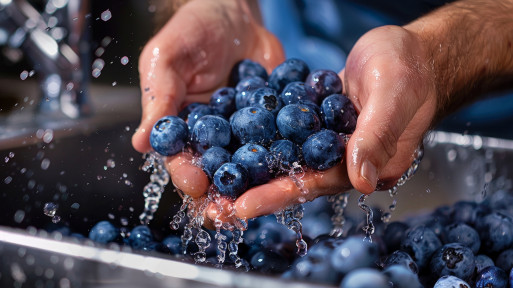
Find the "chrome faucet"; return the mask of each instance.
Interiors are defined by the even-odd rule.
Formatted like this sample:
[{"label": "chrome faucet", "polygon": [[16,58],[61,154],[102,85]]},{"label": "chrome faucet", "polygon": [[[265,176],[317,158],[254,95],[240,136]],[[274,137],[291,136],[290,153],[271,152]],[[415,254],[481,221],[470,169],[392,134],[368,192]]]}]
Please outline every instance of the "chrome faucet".
[{"label": "chrome faucet", "polygon": [[34,70],[39,78],[41,98],[38,108],[39,115],[48,116],[52,118],[66,117],[75,118],[91,114],[91,105],[88,100],[88,87],[90,66],[89,57],[90,48],[88,23],[90,17],[88,0],[44,0],[42,12],[38,10],[28,0],[0,0],[0,45],[4,45],[10,49],[20,51],[32,64]]}]

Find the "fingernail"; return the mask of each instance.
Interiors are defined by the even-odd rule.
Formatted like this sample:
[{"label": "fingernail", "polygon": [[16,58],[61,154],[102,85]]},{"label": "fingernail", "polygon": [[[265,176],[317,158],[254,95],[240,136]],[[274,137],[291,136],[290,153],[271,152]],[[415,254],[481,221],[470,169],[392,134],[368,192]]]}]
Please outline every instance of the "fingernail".
[{"label": "fingernail", "polygon": [[360,173],[362,178],[363,178],[374,190],[377,184],[377,178],[378,176],[376,167],[368,160],[367,160],[362,164]]}]

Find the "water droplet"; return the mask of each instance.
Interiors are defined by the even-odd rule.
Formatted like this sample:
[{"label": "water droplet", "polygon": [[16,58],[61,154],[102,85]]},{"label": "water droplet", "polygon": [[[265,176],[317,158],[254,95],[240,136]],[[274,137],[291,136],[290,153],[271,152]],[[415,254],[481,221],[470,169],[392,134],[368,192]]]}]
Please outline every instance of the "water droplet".
[{"label": "water droplet", "polygon": [[367,199],[369,195],[363,194],[362,194],[358,200],[358,204],[359,208],[366,212],[366,217],[367,225],[362,228],[366,234],[365,240],[371,242],[372,242],[372,234],[374,233],[375,227],[374,229],[373,218],[373,212],[371,208],[367,205],[365,204],[365,200]]},{"label": "water droplet", "polygon": [[24,220],[25,215],[25,211],[21,210],[17,210],[14,215],[14,221],[19,224],[20,223]]},{"label": "water droplet", "polygon": [[344,216],[344,212],[347,206],[349,195],[348,193],[341,193],[341,194],[330,196],[328,197],[328,201],[332,203],[333,214],[331,220],[333,227],[330,233],[331,236],[335,237],[339,237],[343,236],[344,230],[344,225],[346,221]]},{"label": "water droplet", "polygon": [[113,84],[112,85],[113,87],[117,85],[117,82],[115,81],[111,83]]},{"label": "water droplet", "polygon": [[52,202],[48,202],[44,204],[44,206],[43,211],[45,215],[51,217],[55,216],[56,212],[58,208],[58,205]]},{"label": "water droplet", "polygon": [[72,209],[77,210],[80,208],[80,204],[75,202],[75,204],[74,202],[71,206]]},{"label": "water droplet", "polygon": [[99,58],[98,58],[93,61],[92,68],[93,70],[96,69],[100,71],[105,67],[105,61],[103,59]]},{"label": "water droplet", "polygon": [[49,168],[50,164],[50,160],[47,158],[46,158],[42,160],[41,163],[41,169],[43,170],[47,170]]},{"label": "water droplet", "polygon": [[103,11],[100,16],[101,20],[106,21],[104,22],[108,21],[112,18],[112,14],[110,10],[108,9],[104,11]]},{"label": "water droplet", "polygon": [[42,138],[44,142],[48,144],[49,143],[53,140],[54,134],[53,130],[51,129],[46,129],[44,132],[44,133]]},{"label": "water droplet", "polygon": [[32,70],[30,71],[28,76],[31,77],[34,75],[35,75],[35,70]]},{"label": "water droplet", "polygon": [[431,193],[431,191],[428,187],[426,190],[426,193]]},{"label": "water droplet", "polygon": [[20,79],[22,80],[26,80],[28,78],[29,74],[29,72],[25,70],[23,70],[20,74]]},{"label": "water droplet", "polygon": [[452,162],[456,159],[457,155],[457,154],[456,150],[452,149],[450,149],[447,153],[447,157],[448,161]]},{"label": "water droplet", "polygon": [[92,75],[94,78],[98,78],[101,74],[101,70],[97,68],[95,68],[94,70],[93,68]]},{"label": "water droplet", "polygon": [[7,176],[4,180],[5,185],[6,184],[10,184],[13,178],[11,176]]},{"label": "water droplet", "polygon": [[124,226],[128,226],[129,223],[127,218],[125,217],[121,217],[120,220],[121,225]]},{"label": "water droplet", "polygon": [[127,56],[123,56],[120,61],[122,65],[127,65],[129,62],[129,58]]},{"label": "water droplet", "polygon": [[115,168],[116,165],[114,160],[112,159],[108,159],[106,165],[108,168]]},{"label": "water droplet", "polygon": [[240,46],[240,40],[237,38],[236,37],[233,41],[233,42],[235,45],[236,46]]},{"label": "water droplet", "polygon": [[61,217],[57,215],[56,215],[52,217],[52,222],[56,224],[57,223],[61,221]]}]

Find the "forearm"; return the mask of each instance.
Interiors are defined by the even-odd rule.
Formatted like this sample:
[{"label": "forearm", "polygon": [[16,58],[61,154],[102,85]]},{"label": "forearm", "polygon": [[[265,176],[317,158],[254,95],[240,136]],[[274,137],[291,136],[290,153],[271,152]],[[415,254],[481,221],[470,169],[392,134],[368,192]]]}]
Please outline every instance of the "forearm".
[{"label": "forearm", "polygon": [[405,28],[418,34],[426,48],[428,68],[433,72],[439,109],[437,119],[440,119],[464,104],[473,101],[484,92],[503,87],[504,85],[513,83],[513,0],[464,0],[449,4],[405,26]]}]

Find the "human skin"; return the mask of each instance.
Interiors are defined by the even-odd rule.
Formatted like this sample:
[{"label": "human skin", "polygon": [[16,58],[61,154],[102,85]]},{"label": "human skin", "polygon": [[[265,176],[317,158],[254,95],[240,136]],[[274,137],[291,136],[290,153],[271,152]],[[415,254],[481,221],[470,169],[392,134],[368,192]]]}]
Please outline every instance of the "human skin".
[{"label": "human skin", "polygon": [[[312,200],[319,196],[332,194],[353,188],[366,194],[393,186],[414,160],[414,152],[422,142],[424,135],[437,121],[464,104],[474,100],[485,91],[501,87],[513,81],[513,55],[511,47],[513,40],[513,0],[488,1],[466,0],[449,4],[405,26],[386,26],[373,29],[360,38],[348,56],[345,69],[339,73],[344,84],[344,92],[352,101],[359,115],[355,132],[350,137],[343,162],[325,172],[309,171],[302,177],[305,186],[301,190],[290,177],[282,177],[248,190],[235,201],[223,199],[221,205],[210,205],[207,211],[207,219],[219,218],[227,222],[226,212],[235,209],[235,217],[246,219],[272,213],[293,204]],[[132,140],[135,150],[146,152],[151,149],[148,140],[152,125],[162,116],[174,114],[188,102],[206,102],[215,89],[225,85],[230,68],[240,59],[249,58],[263,64],[269,72],[285,58],[278,40],[263,28],[250,2],[232,0],[214,1],[193,0],[183,6],[145,47],[139,61],[141,80],[143,115],[141,124]],[[166,166],[176,187],[194,198],[204,196],[210,184],[204,172],[192,163],[192,156],[185,153],[166,158]],[[234,45],[234,38],[238,38],[240,45]],[[219,206],[226,206],[222,213]]]}]

